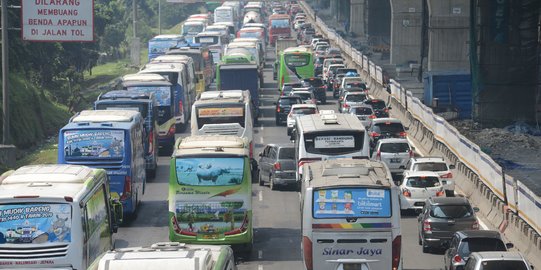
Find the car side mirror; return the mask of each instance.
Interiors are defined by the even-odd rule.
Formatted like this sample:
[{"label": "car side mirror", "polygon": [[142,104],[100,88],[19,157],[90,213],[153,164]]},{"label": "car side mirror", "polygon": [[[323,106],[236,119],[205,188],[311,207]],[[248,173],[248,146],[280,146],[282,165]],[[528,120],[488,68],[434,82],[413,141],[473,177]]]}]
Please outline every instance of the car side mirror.
[{"label": "car side mirror", "polygon": [[407,130],[405,131],[409,130],[409,127],[404,127],[404,130]]},{"label": "car side mirror", "polygon": [[478,212],[481,210],[477,207],[473,207],[474,212]]},{"label": "car side mirror", "polygon": [[411,149],[412,151],[416,151],[416,148],[412,146]]},{"label": "car side mirror", "polygon": [[509,249],[514,248],[514,244],[512,243],[506,243],[505,245],[507,249]]},{"label": "car side mirror", "polygon": [[455,169],[456,168],[455,165],[449,165],[450,170],[451,169]]},{"label": "car side mirror", "polygon": [[389,110],[391,110],[393,108],[389,106],[389,107],[386,108]]}]

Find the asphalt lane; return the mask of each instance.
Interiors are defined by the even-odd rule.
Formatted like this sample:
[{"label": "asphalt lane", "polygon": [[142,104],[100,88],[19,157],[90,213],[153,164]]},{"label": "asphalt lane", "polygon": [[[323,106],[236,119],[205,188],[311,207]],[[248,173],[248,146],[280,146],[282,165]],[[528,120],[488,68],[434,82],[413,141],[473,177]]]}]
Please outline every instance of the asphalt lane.
[{"label": "asphalt lane", "polygon": [[[282,189],[272,192],[268,186],[259,186],[256,182],[253,186],[254,240],[254,247],[250,258],[242,258],[237,265],[239,270],[251,269],[294,270],[303,268],[300,246],[301,235],[298,193],[290,189]],[[167,224],[168,208],[167,196],[168,192],[169,162],[169,157],[160,157],[156,178],[148,182],[137,217],[120,228],[116,236],[115,244],[117,248],[132,246],[144,246],[163,241],[168,241],[168,228]],[[260,91],[261,109],[262,115],[260,119],[260,125],[254,128],[255,156],[259,153],[264,145],[270,143],[285,143],[289,142],[285,127],[275,125],[274,110],[274,103],[277,99],[278,93],[275,82],[272,78],[272,64],[274,60],[274,52],[268,51],[267,56],[267,64],[265,70],[265,83]],[[402,243],[403,265],[404,269],[443,269],[443,260],[441,254],[423,254],[417,242],[417,220],[415,215],[404,215],[401,222],[402,230]],[[328,92],[328,104],[320,105],[320,109],[337,109],[337,103]],[[187,131],[176,136],[188,136],[190,131],[188,128]]]}]

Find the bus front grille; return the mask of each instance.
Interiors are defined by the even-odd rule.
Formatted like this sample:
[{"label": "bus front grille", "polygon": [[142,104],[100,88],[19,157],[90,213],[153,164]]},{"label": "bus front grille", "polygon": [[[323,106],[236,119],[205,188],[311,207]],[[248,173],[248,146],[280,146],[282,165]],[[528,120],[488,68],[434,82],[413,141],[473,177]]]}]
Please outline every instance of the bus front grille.
[{"label": "bus front grille", "polygon": [[5,260],[14,259],[19,260],[32,259],[36,259],[53,258],[62,257],[67,255],[69,245],[65,245],[45,246],[35,246],[26,248],[24,247],[0,247],[0,260]]}]

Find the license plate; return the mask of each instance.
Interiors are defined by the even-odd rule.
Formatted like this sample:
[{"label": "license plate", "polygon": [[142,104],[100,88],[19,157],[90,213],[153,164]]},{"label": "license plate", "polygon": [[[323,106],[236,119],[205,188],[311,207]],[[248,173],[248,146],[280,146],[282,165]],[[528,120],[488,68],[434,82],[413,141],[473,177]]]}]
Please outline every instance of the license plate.
[{"label": "license plate", "polygon": [[219,234],[205,234],[201,236],[203,237],[201,238],[206,239],[217,239],[219,238]]},{"label": "license plate", "polygon": [[390,161],[390,163],[400,163],[401,161],[401,159],[399,158],[391,158]]}]

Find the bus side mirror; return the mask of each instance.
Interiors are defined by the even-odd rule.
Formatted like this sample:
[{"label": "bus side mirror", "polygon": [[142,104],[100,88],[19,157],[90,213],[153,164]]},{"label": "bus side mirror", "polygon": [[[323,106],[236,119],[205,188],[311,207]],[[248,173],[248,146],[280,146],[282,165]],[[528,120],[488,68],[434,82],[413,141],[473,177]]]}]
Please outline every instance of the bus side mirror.
[{"label": "bus side mirror", "polygon": [[110,206],[111,207],[112,223],[111,229],[113,233],[117,233],[119,225],[123,222],[123,209],[122,205],[118,199],[111,199]]}]

